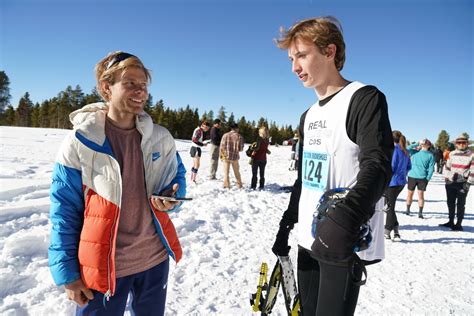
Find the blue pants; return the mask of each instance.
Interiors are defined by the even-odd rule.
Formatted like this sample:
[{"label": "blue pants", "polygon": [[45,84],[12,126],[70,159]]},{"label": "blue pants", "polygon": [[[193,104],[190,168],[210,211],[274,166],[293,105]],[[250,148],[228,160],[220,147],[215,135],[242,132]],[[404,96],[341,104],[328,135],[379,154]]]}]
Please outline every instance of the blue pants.
[{"label": "blue pants", "polygon": [[77,306],[76,313],[77,316],[87,315],[102,316],[114,316],[123,315],[125,310],[128,296],[131,292],[131,314],[140,316],[145,315],[164,315],[167,289],[169,266],[169,258],[167,260],[149,270],[121,278],[117,278],[116,283],[116,291],[109,301],[105,301],[104,307],[104,294],[93,290],[94,299],[83,307]]}]

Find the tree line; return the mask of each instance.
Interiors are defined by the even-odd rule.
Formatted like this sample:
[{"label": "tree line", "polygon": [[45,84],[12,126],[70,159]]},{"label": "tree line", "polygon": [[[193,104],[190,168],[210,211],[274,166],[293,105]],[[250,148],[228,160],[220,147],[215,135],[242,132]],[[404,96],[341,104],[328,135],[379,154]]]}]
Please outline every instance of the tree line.
[{"label": "tree line", "polygon": [[[70,113],[88,104],[102,101],[101,97],[95,88],[88,94],[83,92],[82,88],[78,85],[74,88],[68,86],[56,96],[39,103],[33,103],[28,92],[23,95],[15,109],[10,103],[9,79],[4,71],[0,71],[0,125],[9,126],[56,128],[67,129],[72,129],[72,125],[68,118]],[[272,142],[280,144],[285,140],[293,138],[295,131],[291,125],[279,126],[274,122],[262,117],[257,121],[253,120],[248,120],[243,116],[237,119],[232,112],[228,113],[223,105],[216,114],[211,110],[200,115],[197,108],[192,108],[188,105],[177,109],[166,107],[162,98],[154,104],[151,93],[145,106],[145,110],[152,118],[154,122],[167,128],[176,139],[190,139],[194,130],[203,121],[211,122],[218,117],[222,123],[222,129],[224,133],[230,130],[229,125],[237,123],[241,134],[248,143],[256,141],[258,128],[262,126],[268,127]]]}]

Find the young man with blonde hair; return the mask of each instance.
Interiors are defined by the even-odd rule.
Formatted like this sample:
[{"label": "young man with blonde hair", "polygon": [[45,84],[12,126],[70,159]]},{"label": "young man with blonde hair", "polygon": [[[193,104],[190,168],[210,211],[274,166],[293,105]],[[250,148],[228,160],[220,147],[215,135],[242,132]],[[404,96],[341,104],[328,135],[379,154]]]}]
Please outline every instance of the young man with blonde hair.
[{"label": "young man with blonde hair", "polygon": [[176,231],[168,213],[179,206],[177,202],[170,202],[154,198],[151,194],[185,196],[185,170],[171,134],[163,127],[153,124],[151,117],[143,111],[148,95],[148,85],[151,79],[149,72],[138,57],[124,52],[116,52],[108,55],[96,65],[97,89],[105,101],[87,105],[69,115],[74,128],[65,139],[57,157],[52,176],[51,196],[51,217],[52,227],[49,251],[49,265],[56,285],[64,285],[68,298],[78,303],[76,315],[123,315],[129,292],[132,296],[131,310],[137,314],[164,314],[170,255],[177,263],[183,254]]},{"label": "young man with blonde hair", "polygon": [[[333,17],[304,19],[287,30],[282,29],[281,38],[276,41],[278,47],[287,50],[293,71],[305,88],[314,89],[318,100],[301,116],[299,132],[300,138],[298,169],[298,177],[294,185],[288,208],[283,215],[272,251],[279,256],[289,255],[288,236],[294,224],[298,223],[298,285],[301,302],[302,315],[352,315],[355,310],[365,264],[379,262],[383,257],[383,207],[382,194],[391,176],[391,160],[393,149],[392,135],[385,96],[377,88],[343,78],[340,72],[345,63],[345,45],[339,22]],[[350,188],[349,193],[336,204],[328,208],[324,217],[315,221],[313,217],[321,196],[335,188]],[[367,250],[355,253],[362,242],[361,227],[370,220],[374,240]]]}]

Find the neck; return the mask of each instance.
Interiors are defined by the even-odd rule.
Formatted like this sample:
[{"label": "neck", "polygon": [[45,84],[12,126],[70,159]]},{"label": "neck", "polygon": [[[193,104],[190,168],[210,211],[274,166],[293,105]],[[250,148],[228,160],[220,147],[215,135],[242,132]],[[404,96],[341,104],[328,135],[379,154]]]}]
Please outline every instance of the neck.
[{"label": "neck", "polygon": [[107,116],[112,122],[116,127],[123,129],[131,129],[135,127],[135,115],[130,113],[126,113],[115,111],[113,107],[109,107],[109,112],[108,110]]},{"label": "neck", "polygon": [[347,85],[350,81],[347,80],[342,77],[338,71],[336,74],[326,80],[320,85],[315,87],[315,92],[319,100],[322,100],[327,97],[330,96],[339,91]]}]

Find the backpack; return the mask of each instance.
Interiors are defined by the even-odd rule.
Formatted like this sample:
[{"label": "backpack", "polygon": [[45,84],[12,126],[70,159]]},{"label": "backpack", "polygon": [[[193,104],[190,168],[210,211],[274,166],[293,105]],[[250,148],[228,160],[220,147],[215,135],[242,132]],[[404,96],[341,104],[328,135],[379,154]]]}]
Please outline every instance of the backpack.
[{"label": "backpack", "polygon": [[246,155],[249,157],[252,157],[252,153],[254,152],[254,148],[256,147],[257,143],[255,142],[250,145],[249,146],[246,151]]}]

